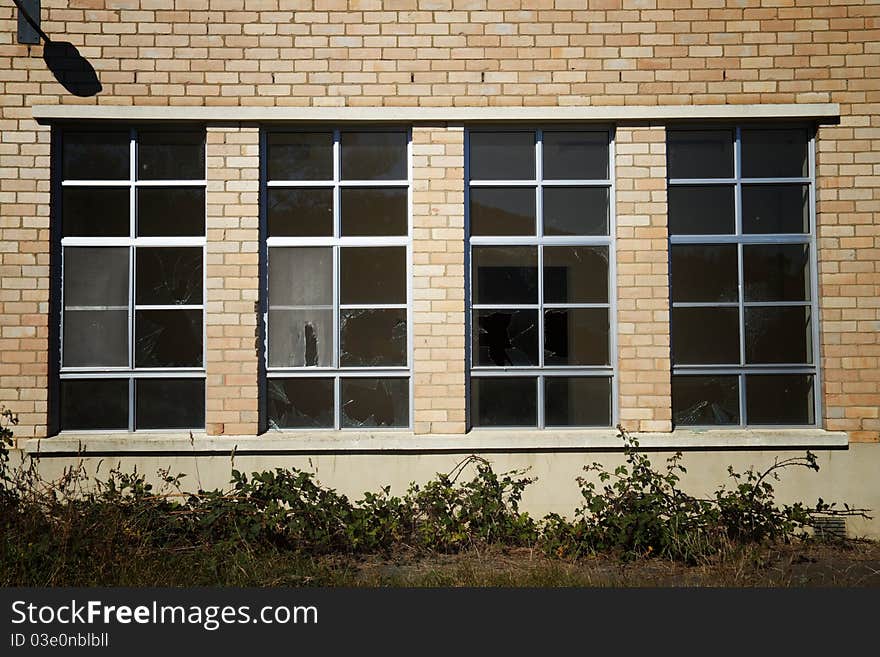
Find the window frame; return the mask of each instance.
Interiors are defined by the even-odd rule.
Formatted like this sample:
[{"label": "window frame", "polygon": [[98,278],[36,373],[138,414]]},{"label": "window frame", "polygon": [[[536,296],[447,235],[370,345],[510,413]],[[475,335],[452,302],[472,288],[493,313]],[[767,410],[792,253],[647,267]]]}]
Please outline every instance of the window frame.
[{"label": "window frame", "polygon": [[[333,125],[261,124],[259,141],[260,163],[259,184],[260,224],[260,365],[261,429],[276,432],[294,432],[375,431],[403,432],[412,431],[414,424],[414,373],[413,300],[413,148],[411,127],[394,124],[382,125],[342,124]],[[269,258],[271,248],[298,248],[317,247],[330,248],[332,253],[332,278],[333,348],[332,363],[328,366],[272,367],[269,361]],[[405,247],[406,303],[368,304],[370,308],[405,309],[407,330],[405,350],[406,364],[401,366],[365,367],[345,367],[340,364],[341,346],[341,314],[345,309],[365,309],[366,304],[341,304],[341,248],[366,248],[371,247]],[[342,427],[342,380],[351,378],[407,379],[408,396],[407,425],[398,427]],[[302,378],[333,379],[333,427],[272,427],[268,415],[268,384],[272,378],[285,379]],[[406,190],[407,231],[403,236],[342,236],[341,196],[343,188],[402,188]],[[268,191],[274,188],[288,189],[303,188],[332,189],[333,209],[333,234],[329,236],[268,236]],[[406,178],[389,180],[343,180],[342,175],[341,133],[348,132],[403,132],[406,137]],[[332,180],[268,180],[268,137],[270,133],[308,133],[332,132]]]},{"label": "window frame", "polygon": [[[676,425],[673,412],[673,429],[692,430],[720,430],[751,429],[762,430],[823,428],[823,415],[821,349],[821,319],[819,302],[818,251],[816,193],[816,143],[818,128],[815,124],[788,121],[772,122],[736,123],[679,123],[667,126],[667,145],[669,133],[678,129],[692,131],[731,130],[734,134],[733,149],[734,165],[732,178],[671,178],[667,170],[667,190],[674,186],[732,186],[734,190],[734,232],[730,234],[695,234],[669,235],[670,336],[673,307],[730,307],[738,310],[739,364],[674,364],[674,353],[670,352],[671,376],[737,376],[738,424],[698,424]],[[675,245],[735,245],[737,250],[737,300],[733,302],[673,302],[671,247]],[[745,308],[762,307],[803,307],[809,309],[811,324],[810,331],[812,364],[767,363],[746,363]],[[743,247],[750,245],[804,245],[808,247],[810,297],[808,301],[745,301]],[[813,422],[806,424],[775,423],[769,424],[749,424],[747,415],[746,376],[762,374],[800,374],[813,376]],[[743,185],[799,184],[807,186],[807,230],[802,233],[743,233]],[[799,129],[807,134],[807,175],[798,177],[743,177],[742,172],[742,133],[743,129],[768,130]]]},{"label": "window frame", "polygon": [[[52,180],[51,213],[58,266],[52,273],[52,285],[58,301],[54,327],[57,332],[56,362],[51,385],[56,402],[51,406],[58,435],[74,434],[178,433],[182,431],[205,432],[207,420],[200,426],[176,428],[136,428],[137,408],[136,381],[142,379],[199,379],[204,381],[204,408],[207,415],[207,283],[208,179],[207,132],[204,125],[138,125],[127,127],[129,135],[129,177],[111,180],[95,179],[65,179],[62,171],[65,133],[99,133],[103,131],[122,132],[126,126],[92,125],[85,123],[64,123],[52,130],[53,151],[51,156]],[[64,322],[65,318],[64,279],[65,254],[68,247],[126,248],[128,252],[127,347],[128,364],[123,366],[64,366]],[[197,310],[201,312],[201,367],[136,367],[136,314],[138,310]],[[176,247],[200,248],[202,256],[202,304],[136,304],[137,266],[137,248]],[[124,429],[65,429],[61,423],[60,392],[62,380],[87,380],[128,379],[128,427]],[[137,233],[138,189],[153,187],[201,188],[204,194],[204,232],[201,236],[139,237]],[[64,188],[128,188],[129,196],[129,236],[63,236],[62,212]],[[138,179],[138,135],[142,132],[201,132],[203,136],[204,170],[201,179]]]},{"label": "window frame", "polygon": [[[612,428],[619,422],[618,312],[617,269],[616,169],[615,164],[616,126],[607,124],[560,124],[489,124],[465,127],[464,153],[465,299],[466,421],[468,430],[489,431],[559,431]],[[516,246],[535,247],[537,251],[537,276],[538,302],[534,304],[473,304],[473,250],[475,246]],[[609,328],[609,365],[544,366],[545,311],[559,308],[607,308]],[[608,302],[603,304],[583,303],[544,303],[544,250],[546,246],[598,246],[608,248]],[[538,314],[538,364],[533,366],[475,366],[473,350],[474,313],[479,309],[534,309]],[[475,236],[471,234],[470,197],[472,187],[535,187],[535,234],[523,236]],[[608,233],[604,235],[544,235],[543,191],[545,187],[603,188],[608,190]],[[610,423],[606,425],[546,425],[546,379],[554,377],[580,377],[610,378]],[[536,425],[510,425],[474,426],[472,415],[472,379],[489,377],[536,378]],[[604,179],[561,179],[545,180],[543,176],[543,136],[545,132],[604,132],[607,136],[608,160],[608,177]],[[534,134],[535,174],[534,179],[471,180],[470,139],[472,134],[480,132],[522,132]]]}]

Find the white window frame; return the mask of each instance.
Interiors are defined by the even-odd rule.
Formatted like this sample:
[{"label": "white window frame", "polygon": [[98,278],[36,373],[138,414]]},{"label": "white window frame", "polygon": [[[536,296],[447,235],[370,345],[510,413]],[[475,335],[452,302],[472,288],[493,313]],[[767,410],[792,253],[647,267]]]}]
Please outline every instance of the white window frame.
[{"label": "white window frame", "polygon": [[[509,430],[552,430],[557,431],[614,427],[619,417],[618,336],[617,332],[616,213],[615,126],[605,124],[493,125],[468,128],[465,132],[465,227],[467,244],[465,269],[466,289],[467,425],[479,431]],[[473,304],[472,255],[474,246],[535,246],[538,253],[538,304]],[[609,334],[609,364],[605,366],[585,366],[581,365],[546,367],[544,363],[544,310],[555,308],[599,308],[608,308]],[[543,246],[605,246],[608,250],[608,304],[572,303],[544,303]],[[474,364],[473,343],[473,317],[475,309],[533,309],[538,311],[538,366],[480,366]],[[470,191],[473,187],[534,187],[536,196],[535,234],[527,236],[472,236],[470,220]],[[601,236],[543,236],[543,187],[602,187],[608,189],[608,234]],[[474,428],[471,415],[471,379],[485,377],[532,377],[536,379],[537,397],[536,425],[482,426]],[[545,377],[610,377],[610,424],[606,426],[592,425],[546,426]],[[608,179],[543,180],[543,135],[545,131],[604,132],[608,134]],[[535,134],[535,178],[512,180],[470,180],[470,135],[479,132],[518,132]]]},{"label": "white window frame", "polygon": [[[264,425],[270,430],[286,432],[369,431],[411,431],[414,424],[413,329],[412,249],[413,219],[412,129],[398,125],[366,126],[354,124],[339,126],[312,125],[304,126],[275,125],[263,126],[260,132],[260,202],[262,278],[261,284],[262,308],[262,348],[263,386],[271,379],[309,378],[332,379],[334,394],[333,427],[273,427],[269,423],[267,406]],[[333,294],[332,309],[334,343],[331,366],[274,367],[269,364],[269,264],[270,249],[278,247],[331,247],[333,256],[332,278]],[[340,304],[340,251],[347,247],[405,247],[406,303],[368,304],[370,308],[405,309],[407,329],[405,353],[407,363],[401,366],[369,367],[345,367],[340,365],[341,335],[340,314],[345,309],[363,309],[365,304]],[[342,378],[398,378],[407,380],[408,400],[407,425],[398,427],[342,427]],[[403,236],[342,236],[341,195],[343,189],[356,187],[406,188],[407,233]],[[268,190],[274,188],[332,188],[333,208],[333,235],[325,237],[303,236],[268,236]],[[406,178],[393,180],[343,180],[341,169],[341,133],[348,132],[403,132],[406,136]],[[268,133],[297,133],[332,132],[333,179],[329,180],[268,180]]]}]

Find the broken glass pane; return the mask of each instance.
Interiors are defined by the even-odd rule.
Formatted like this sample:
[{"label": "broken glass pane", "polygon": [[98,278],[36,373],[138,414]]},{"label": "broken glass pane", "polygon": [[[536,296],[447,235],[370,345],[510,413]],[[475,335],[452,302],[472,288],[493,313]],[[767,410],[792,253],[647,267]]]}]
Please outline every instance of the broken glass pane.
[{"label": "broken glass pane", "polygon": [[609,231],[608,217],[609,213],[609,190],[604,187],[543,187],[543,230],[545,235],[607,235]]},{"label": "broken glass pane", "polygon": [[407,188],[379,188],[357,187],[341,189],[341,216],[343,236],[401,236],[407,234]]},{"label": "broken glass pane", "polygon": [[65,307],[92,307],[117,306],[128,307],[129,248],[125,247],[64,247],[64,275],[63,282]]},{"label": "broken glass pane", "polygon": [[340,364],[344,367],[368,367],[405,366],[407,361],[406,355],[407,337],[406,308],[398,309],[349,309],[340,311],[340,323],[341,343]]},{"label": "broken glass pane", "polygon": [[127,187],[118,188],[64,187],[62,194],[62,227],[64,236],[91,237],[99,236],[108,237],[130,236],[130,193]]},{"label": "broken glass pane", "polygon": [[538,365],[538,310],[475,310],[473,314],[474,318],[473,335],[474,344],[473,349],[476,365],[485,366],[521,366]]},{"label": "broken glass pane", "polygon": [[603,131],[544,131],[543,136],[543,178],[549,180],[603,180],[608,178],[608,133]]},{"label": "broken glass pane", "polygon": [[156,379],[147,378],[135,380],[135,428],[139,430],[150,429],[200,429],[205,427],[205,380],[198,378],[174,379]]},{"label": "broken glass pane", "polygon": [[472,253],[473,281],[473,304],[515,304],[538,303],[538,277],[537,266],[538,256],[536,247],[499,246],[474,247]]},{"label": "broken glass pane", "polygon": [[349,428],[405,427],[409,425],[409,378],[342,378],[341,383],[341,411],[342,427]]},{"label": "broken glass pane", "polygon": [[333,134],[329,132],[270,132],[267,136],[267,163],[268,179],[275,181],[290,180],[288,181],[315,180],[328,181],[333,179]]},{"label": "broken glass pane", "polygon": [[135,333],[135,366],[139,368],[166,367],[201,367],[203,363],[202,310],[138,310],[136,314]]},{"label": "broken glass pane", "polygon": [[810,293],[809,258],[809,247],[804,244],[764,244],[764,245],[743,245],[743,263],[745,294],[745,301],[808,301]]},{"label": "broken glass pane", "polygon": [[146,180],[168,179],[177,180],[202,180],[206,178],[205,165],[205,131],[139,131],[138,136],[137,152],[138,162],[138,178]]},{"label": "broken glass pane", "polygon": [[746,363],[787,363],[808,364],[812,362],[812,333],[810,308],[801,306],[788,307],[746,307],[745,312],[746,352]]},{"label": "broken glass pane", "polygon": [[63,136],[63,177],[67,180],[117,180],[130,178],[129,164],[130,136],[128,131],[121,132],[101,131],[99,132],[65,132]]},{"label": "broken glass pane", "polygon": [[697,245],[671,245],[671,278],[672,300],[676,302],[734,302],[738,300],[738,257],[736,245],[718,245],[701,244]]},{"label": "broken glass pane", "polygon": [[606,377],[583,377],[546,377],[545,382],[545,425],[550,426],[595,426],[606,427],[611,425],[611,379]]},{"label": "broken glass pane", "polygon": [[741,133],[742,145],[742,177],[749,178],[807,177],[808,173],[808,160],[807,153],[808,137],[805,129],[743,129]]},{"label": "broken glass pane", "polygon": [[689,307],[689,308],[672,308],[671,330],[673,362],[677,364],[727,364],[740,362],[739,337],[739,313],[737,308]]},{"label": "broken glass pane", "polygon": [[742,214],[743,232],[747,234],[796,233],[801,234],[809,232],[809,188],[805,185],[761,185],[742,185]]},{"label": "broken glass pane", "polygon": [[469,165],[470,180],[535,180],[535,134],[530,131],[518,131],[496,132],[475,131],[469,134],[470,152]]},{"label": "broken glass pane", "polygon": [[765,424],[784,425],[807,425],[815,423],[814,395],[813,390],[814,376],[810,374],[785,374],[781,375],[746,375],[746,412],[747,422],[751,425]]},{"label": "broken glass pane", "polygon": [[536,230],[535,188],[487,188],[470,188],[470,209],[469,218],[471,234],[479,236],[492,235],[534,235]]},{"label": "broken glass pane", "polygon": [[121,310],[66,310],[64,314],[63,339],[63,366],[68,367],[128,366],[128,308]]},{"label": "broken glass pane", "polygon": [[545,311],[544,343],[544,353],[545,365],[552,366],[595,365],[609,365],[609,333],[608,310],[604,308],[568,308]]},{"label": "broken glass pane", "polygon": [[675,185],[668,187],[668,209],[669,231],[671,235],[710,234],[733,234],[735,230],[734,186],[705,186]]},{"label": "broken glass pane", "polygon": [[544,303],[608,303],[608,248],[603,246],[569,246],[551,247],[544,247]]},{"label": "broken glass pane", "polygon": [[672,391],[673,423],[677,426],[700,425],[739,425],[739,376],[718,376],[674,375],[672,379]]},{"label": "broken glass pane", "polygon": [[184,187],[170,187],[166,188],[150,187],[140,187],[137,191],[137,235],[142,236],[205,236],[205,221],[206,209],[204,188]]},{"label": "broken glass pane", "polygon": [[311,309],[282,310],[270,308],[268,316],[269,367],[328,367],[333,365],[333,311],[329,309]]},{"label": "broken glass pane", "polygon": [[268,236],[333,236],[333,188],[268,188],[267,203],[267,224]]},{"label": "broken glass pane", "polygon": [[129,406],[129,379],[101,379],[60,380],[60,427],[62,431],[83,430],[128,430]]},{"label": "broken glass pane", "polygon": [[385,132],[381,131],[359,132],[346,132],[340,134],[341,148],[341,171],[343,180],[405,180],[407,176],[407,135],[404,131]]},{"label": "broken glass pane", "polygon": [[269,307],[288,306],[296,306],[333,305],[333,255],[331,247],[271,247],[269,251]]},{"label": "broken glass pane", "polygon": [[203,299],[203,251],[201,247],[170,247],[152,248],[138,247],[136,251],[136,303],[140,305],[200,305]]},{"label": "broken glass pane", "polygon": [[667,161],[669,178],[677,179],[688,178],[732,178],[734,174],[734,134],[732,130],[669,130],[667,134],[668,156]]},{"label": "broken glass pane", "polygon": [[505,377],[475,377],[471,379],[471,420],[474,427],[537,426],[537,396],[536,377]]},{"label": "broken glass pane", "polygon": [[268,416],[269,426],[274,429],[301,428],[332,428],[334,424],[334,381],[330,378],[290,378],[286,379],[270,378],[267,382]]},{"label": "broken glass pane", "polygon": [[379,303],[406,303],[407,292],[406,255],[406,247],[350,247],[341,249],[341,303],[353,305]]}]

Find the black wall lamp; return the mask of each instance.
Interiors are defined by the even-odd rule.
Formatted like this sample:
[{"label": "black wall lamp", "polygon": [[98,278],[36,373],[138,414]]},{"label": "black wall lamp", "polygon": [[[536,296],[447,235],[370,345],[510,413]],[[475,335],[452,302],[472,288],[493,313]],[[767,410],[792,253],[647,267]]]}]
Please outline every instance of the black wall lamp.
[{"label": "black wall lamp", "polygon": [[25,44],[36,45],[40,43],[41,37],[45,36],[40,27],[41,5],[40,0],[13,0],[18,9],[17,24],[17,40],[19,44]]}]

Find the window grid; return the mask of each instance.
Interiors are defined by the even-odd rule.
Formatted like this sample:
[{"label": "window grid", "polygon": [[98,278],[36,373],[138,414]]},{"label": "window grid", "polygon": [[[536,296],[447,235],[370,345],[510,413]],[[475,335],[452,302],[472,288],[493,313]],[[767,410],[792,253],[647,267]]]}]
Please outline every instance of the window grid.
[{"label": "window grid", "polygon": [[[799,426],[820,426],[822,415],[821,375],[818,363],[820,352],[818,293],[818,280],[815,171],[815,131],[809,131],[807,142],[808,176],[755,178],[742,176],[742,126],[734,127],[734,178],[668,178],[668,186],[734,186],[734,234],[682,234],[669,236],[670,245],[735,245],[737,249],[737,302],[671,302],[671,308],[736,308],[738,312],[739,348],[739,364],[672,364],[672,375],[737,376],[739,424],[687,424],[688,428],[705,429],[722,428],[745,428],[750,426],[747,415],[746,376],[758,374],[808,374],[813,376],[813,423]],[[745,301],[743,246],[763,244],[803,244],[809,248],[809,301]],[[810,317],[811,363],[799,363],[747,364],[746,357],[745,311],[753,307],[803,307],[809,309]],[[807,186],[808,211],[807,216],[808,224],[806,233],[743,233],[743,185],[800,184]],[[804,126],[778,126],[754,125],[747,128],[803,128]],[[764,428],[787,428],[790,424],[760,424]],[[708,131],[713,126],[704,126]]]},{"label": "window grid", "polygon": [[[138,175],[138,129],[129,129],[129,170],[127,179],[66,179],[59,173],[60,189],[80,187],[86,188],[105,187],[129,188],[129,237],[102,237],[62,236],[60,241],[61,249],[61,288],[58,376],[59,380],[114,379],[128,379],[128,429],[75,429],[76,434],[134,432],[137,413],[135,383],[142,379],[205,379],[207,333],[204,313],[207,276],[206,236],[141,237],[137,235],[137,222],[138,216],[137,189],[149,187],[199,187],[207,191],[207,156],[204,174],[201,179],[169,179],[139,180]],[[89,309],[127,310],[128,363],[124,366],[64,366],[64,327],[65,315],[68,310],[78,311],[79,307],[65,305],[64,267],[66,252],[68,247],[125,247],[128,251],[128,302],[126,306],[88,306]],[[137,367],[135,363],[136,336],[134,331],[137,310],[200,310],[202,317],[202,367]],[[138,304],[135,300],[137,279],[136,255],[139,247],[202,247],[202,304]],[[178,428],[171,429],[151,428],[139,430],[159,433],[186,430]],[[62,133],[58,141],[62,152],[64,138]],[[207,207],[205,207],[205,226],[207,230]],[[56,170],[61,171],[59,154]],[[204,425],[190,429],[204,430]],[[61,433],[66,432],[62,425]]]},{"label": "window grid", "polygon": [[[410,130],[406,130],[406,178],[390,180],[343,180],[341,169],[341,129],[311,127],[300,129],[286,129],[277,131],[287,133],[332,131],[333,180],[270,180],[265,163],[269,130],[262,130],[260,150],[263,158],[261,181],[262,233],[266,235],[264,256],[266,261],[262,293],[267,301],[263,309],[264,342],[263,347],[266,378],[290,379],[299,378],[331,379],[333,386],[333,427],[286,427],[282,431],[356,431],[360,428],[342,426],[342,379],[363,378],[406,378],[408,391],[408,425],[401,427],[381,427],[370,430],[403,431],[412,429],[414,416],[412,366],[413,340],[412,311],[412,136]],[[406,275],[406,303],[369,303],[369,309],[405,309],[407,329],[405,353],[406,365],[375,367],[345,367],[340,364],[341,341],[341,313],[345,310],[365,309],[364,304],[342,304],[340,298],[340,257],[342,248],[391,247],[405,247]],[[333,347],[331,364],[327,366],[279,367],[270,365],[269,360],[269,261],[273,247],[330,247],[332,254],[332,305],[302,305],[303,309],[332,309]],[[407,190],[407,234],[403,236],[342,236],[341,198],[343,189],[359,187],[403,188]],[[333,235],[325,237],[303,236],[268,236],[267,190],[277,188],[313,188],[332,189],[332,217]],[[350,129],[359,132],[384,131],[395,130],[390,126],[373,128],[357,126]],[[275,309],[297,309],[297,306],[271,305]]]},{"label": "window grid", "polygon": [[[608,177],[603,179],[561,179],[545,180],[543,176],[543,146],[545,129],[502,127],[467,130],[465,148],[465,223],[468,242],[466,268],[468,285],[466,291],[466,354],[470,375],[467,382],[468,412],[468,427],[473,423],[470,415],[472,379],[495,377],[527,377],[536,379],[537,429],[546,429],[546,379],[554,377],[595,377],[610,378],[610,426],[615,426],[618,416],[617,344],[616,231],[614,133],[612,128],[559,125],[545,131],[602,131],[608,134]],[[473,304],[473,250],[474,246],[532,246],[537,248],[537,282],[538,304]],[[608,303],[544,303],[544,250],[545,246],[602,246],[608,248]],[[476,364],[473,352],[474,311],[494,309],[503,310],[535,309],[538,313],[538,366],[481,366]],[[595,365],[545,366],[545,310],[599,308],[607,309],[609,325],[609,365]],[[470,189],[482,187],[535,187],[535,234],[526,236],[492,236],[472,235],[470,225]],[[608,233],[604,235],[544,235],[543,190],[549,187],[595,187],[608,189]],[[531,132],[535,135],[535,179],[470,179],[470,135],[478,131]],[[480,426],[479,430],[504,430],[529,428],[521,425],[505,426]],[[597,428],[593,425],[554,425],[549,428],[570,429]]]}]

